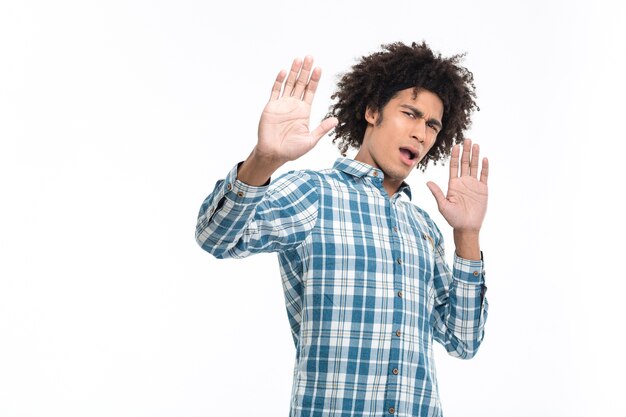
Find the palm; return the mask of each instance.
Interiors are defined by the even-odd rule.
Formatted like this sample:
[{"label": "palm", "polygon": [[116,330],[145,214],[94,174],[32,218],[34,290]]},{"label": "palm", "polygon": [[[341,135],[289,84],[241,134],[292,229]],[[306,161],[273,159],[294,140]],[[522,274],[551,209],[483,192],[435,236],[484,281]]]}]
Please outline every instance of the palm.
[{"label": "palm", "polygon": [[450,165],[450,177],[448,185],[447,195],[444,196],[439,187],[432,183],[428,185],[436,199],[441,214],[453,228],[458,230],[479,231],[486,213],[488,196],[487,180],[488,176],[488,162],[486,158],[482,161],[482,168],[479,180],[478,175],[478,164],[479,150],[476,144],[472,147],[471,141],[467,140],[463,147],[463,153],[460,163],[460,176],[459,172],[459,145],[453,148]]},{"label": "palm", "polygon": [[453,178],[449,181],[447,194],[440,211],[444,217],[453,228],[468,230],[479,230],[485,215],[487,206],[487,185],[482,183],[475,178],[468,176]]},{"label": "palm", "polygon": [[322,136],[335,126],[336,120],[332,118],[325,120],[314,130],[310,132],[309,123],[312,102],[322,72],[317,67],[311,71],[313,59],[307,56],[302,64],[299,60],[294,60],[289,74],[285,81],[285,74],[281,71],[275,80],[270,99],[263,112],[259,124],[257,150],[260,154],[270,156],[275,160],[286,162],[297,159],[313,148]]},{"label": "palm", "polygon": [[268,102],[262,114],[259,125],[259,150],[274,153],[283,154],[286,160],[294,160],[306,153],[318,142],[312,138],[309,129],[310,105],[298,99],[291,97],[282,97],[281,99]]}]

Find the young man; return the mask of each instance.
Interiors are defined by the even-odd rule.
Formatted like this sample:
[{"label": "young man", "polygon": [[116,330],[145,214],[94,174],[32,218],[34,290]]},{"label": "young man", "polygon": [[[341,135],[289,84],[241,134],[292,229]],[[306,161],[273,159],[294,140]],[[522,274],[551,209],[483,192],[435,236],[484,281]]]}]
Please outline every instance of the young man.
[{"label": "young man", "polygon": [[[234,167],[224,180],[219,181],[200,209],[195,237],[202,248],[219,258],[245,256],[260,252],[278,252],[288,315],[296,348],[291,416],[441,416],[432,347],[433,340],[440,342],[453,357],[473,358],[482,340],[487,308],[479,233],[486,210],[488,162],[484,159],[479,170],[479,148],[467,140],[459,147],[475,106],[472,74],[458,65],[461,55],[443,59],[424,43],[408,45],[397,43],[384,46],[380,52],[362,58],[340,81],[329,116],[311,132],[309,126],[310,108],[321,73],[310,57],[294,60],[289,73],[279,72],[259,124],[258,142],[246,161]],[[446,265],[442,235],[427,213],[409,201],[412,193],[404,180],[415,168],[451,155],[450,178],[446,196],[435,183],[427,183],[444,218],[451,224],[456,248],[452,270]],[[355,159],[340,158],[329,170],[290,172],[273,181],[269,178],[280,166],[305,154],[333,127],[343,155],[350,146],[359,149]]]}]

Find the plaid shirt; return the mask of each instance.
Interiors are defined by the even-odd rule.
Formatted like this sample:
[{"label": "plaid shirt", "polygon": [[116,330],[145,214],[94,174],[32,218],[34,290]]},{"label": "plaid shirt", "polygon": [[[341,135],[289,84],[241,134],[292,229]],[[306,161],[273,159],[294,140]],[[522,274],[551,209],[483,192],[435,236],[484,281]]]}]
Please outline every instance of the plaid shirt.
[{"label": "plaid shirt", "polygon": [[455,256],[452,273],[445,261],[442,234],[426,212],[401,198],[404,193],[410,199],[410,188],[405,184],[390,198],[383,187],[383,171],[357,161],[340,157],[332,169],[321,171],[296,171],[285,174],[267,186],[253,187],[236,180],[237,167],[233,168],[225,180],[218,181],[214,190],[201,205],[195,236],[201,247],[219,258],[238,258],[261,252],[278,252],[287,310],[296,350],[291,410],[291,417],[390,416],[441,416],[432,347],[433,339],[441,343],[451,355],[466,359],[474,356],[483,338],[487,309],[482,261],[471,261]]}]

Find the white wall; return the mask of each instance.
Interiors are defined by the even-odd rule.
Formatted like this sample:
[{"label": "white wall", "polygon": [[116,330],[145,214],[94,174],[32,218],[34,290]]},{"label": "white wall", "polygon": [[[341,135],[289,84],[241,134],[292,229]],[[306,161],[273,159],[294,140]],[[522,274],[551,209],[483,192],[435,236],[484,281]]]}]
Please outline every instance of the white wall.
[{"label": "white wall", "polygon": [[[422,40],[447,55],[467,50],[465,63],[475,75],[481,109],[470,133],[491,161],[490,206],[482,237],[488,271],[490,314],[485,342],[474,361],[458,361],[437,350],[439,383],[446,416],[623,416],[624,328],[623,207],[624,182],[617,166],[623,153],[624,63],[625,7],[617,2],[547,1],[391,1],[278,1],[213,3],[205,1],[7,1],[0,4],[0,416],[214,416],[287,416],[294,351],[285,312],[275,256],[220,261],[201,251],[194,240],[195,217],[203,199],[235,163],[245,158],[255,143],[257,122],[276,73],[296,56],[312,54],[325,71],[312,113],[315,121],[325,114],[337,75],[384,42]],[[445,166],[411,176],[416,202],[429,210],[450,236],[424,183],[433,177],[445,188]],[[339,154],[327,138],[315,150],[284,169],[328,167]]]}]

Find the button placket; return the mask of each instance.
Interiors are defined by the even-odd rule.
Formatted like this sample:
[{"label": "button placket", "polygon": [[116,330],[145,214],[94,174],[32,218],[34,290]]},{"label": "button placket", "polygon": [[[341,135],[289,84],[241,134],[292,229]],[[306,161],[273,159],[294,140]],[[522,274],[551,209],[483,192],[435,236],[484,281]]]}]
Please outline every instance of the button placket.
[{"label": "button placket", "polygon": [[393,306],[392,319],[392,337],[388,359],[386,363],[388,367],[387,370],[389,376],[387,382],[385,400],[389,414],[396,414],[396,409],[394,406],[398,398],[401,389],[399,385],[399,378],[395,377],[399,374],[399,366],[401,359],[402,332],[401,331],[404,321],[404,301],[401,289],[404,288],[405,262],[408,260],[404,256],[402,239],[400,237],[400,223],[401,219],[398,212],[399,208],[397,204],[399,194],[396,193],[393,197],[387,197],[386,204],[386,212],[388,216],[388,232],[390,239],[390,248],[392,252],[393,266],[393,280],[388,288],[389,292],[390,300]]}]

